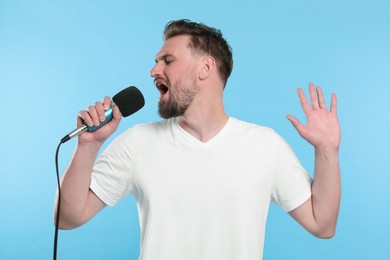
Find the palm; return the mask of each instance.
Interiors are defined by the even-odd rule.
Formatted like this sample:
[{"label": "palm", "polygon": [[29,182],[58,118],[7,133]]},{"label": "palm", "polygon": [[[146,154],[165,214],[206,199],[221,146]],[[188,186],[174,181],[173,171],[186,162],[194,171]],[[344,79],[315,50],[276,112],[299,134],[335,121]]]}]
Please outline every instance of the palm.
[{"label": "palm", "polygon": [[304,125],[296,118],[290,115],[287,117],[301,136],[316,148],[324,146],[338,149],[340,142],[340,127],[337,116],[337,107],[335,94],[332,94],[332,100],[330,110],[327,110],[321,87],[317,87],[315,90],[313,84],[309,84],[309,92],[311,107],[305,96],[302,89],[298,89],[298,94],[302,108],[305,114],[307,123]]}]

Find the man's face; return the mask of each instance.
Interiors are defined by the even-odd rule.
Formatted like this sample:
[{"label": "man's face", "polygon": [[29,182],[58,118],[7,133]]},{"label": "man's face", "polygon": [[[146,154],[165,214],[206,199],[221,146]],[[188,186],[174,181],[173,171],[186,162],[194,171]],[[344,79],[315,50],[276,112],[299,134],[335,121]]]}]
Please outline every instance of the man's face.
[{"label": "man's face", "polygon": [[151,71],[151,76],[155,78],[154,82],[161,95],[159,101],[159,107],[158,111],[161,117],[166,118],[176,117],[183,115],[191,104],[194,98],[199,91],[197,84],[197,73],[199,66],[200,57],[194,55],[190,49],[188,48],[189,36],[184,35],[171,38],[166,41],[160,51],[156,56],[156,64]]}]

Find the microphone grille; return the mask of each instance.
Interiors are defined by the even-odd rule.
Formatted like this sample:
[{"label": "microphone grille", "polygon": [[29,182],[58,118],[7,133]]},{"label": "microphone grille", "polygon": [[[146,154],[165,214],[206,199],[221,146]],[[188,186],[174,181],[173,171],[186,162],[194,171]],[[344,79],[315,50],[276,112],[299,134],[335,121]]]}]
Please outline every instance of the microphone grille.
[{"label": "microphone grille", "polygon": [[143,95],[139,89],[134,86],[130,86],[130,87],[124,89],[115,95],[113,98],[114,103],[116,104],[121,112],[122,116],[126,117],[136,112],[141,109],[144,105],[145,103]]}]

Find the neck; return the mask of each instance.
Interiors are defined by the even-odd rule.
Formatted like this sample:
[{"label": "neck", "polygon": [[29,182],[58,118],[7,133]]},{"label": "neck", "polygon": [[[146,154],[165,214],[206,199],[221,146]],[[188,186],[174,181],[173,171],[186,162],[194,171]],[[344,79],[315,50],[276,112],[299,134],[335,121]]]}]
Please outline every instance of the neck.
[{"label": "neck", "polygon": [[[196,138],[202,142],[207,142],[217,135],[227,123],[229,116],[225,113],[222,101],[222,97],[215,97],[208,100],[213,102],[207,102],[207,99],[201,98],[194,101],[184,115],[179,118],[178,122],[181,127]],[[204,102],[199,102],[198,100],[202,100]]]}]

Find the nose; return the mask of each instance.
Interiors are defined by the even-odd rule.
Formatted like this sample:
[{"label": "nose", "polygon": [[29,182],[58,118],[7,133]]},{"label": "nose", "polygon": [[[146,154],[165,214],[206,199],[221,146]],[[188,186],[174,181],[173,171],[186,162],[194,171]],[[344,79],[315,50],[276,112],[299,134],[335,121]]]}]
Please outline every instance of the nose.
[{"label": "nose", "polygon": [[155,78],[162,75],[162,70],[161,66],[159,62],[156,62],[156,63],[153,68],[152,68],[150,72],[150,76]]}]

